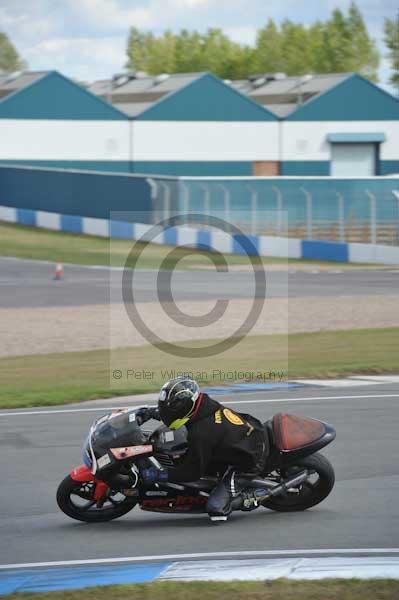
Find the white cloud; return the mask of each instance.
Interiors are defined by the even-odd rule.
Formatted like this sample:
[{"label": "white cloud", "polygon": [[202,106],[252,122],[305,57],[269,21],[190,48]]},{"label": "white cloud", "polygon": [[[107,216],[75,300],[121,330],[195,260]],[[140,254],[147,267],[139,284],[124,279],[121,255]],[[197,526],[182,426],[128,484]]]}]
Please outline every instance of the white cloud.
[{"label": "white cloud", "polygon": [[199,8],[204,7],[210,4],[212,0],[172,0],[173,4],[174,4],[178,7],[185,8]]},{"label": "white cloud", "polygon": [[68,76],[90,81],[96,79],[108,77],[113,73],[121,70],[125,62],[125,47],[126,41],[124,36],[114,36],[116,37],[92,38],[50,38],[38,43],[27,50],[26,57],[30,63],[35,64],[35,68],[45,70],[55,69]]},{"label": "white cloud", "polygon": [[26,17],[21,14],[14,15],[10,14],[5,6],[0,6],[0,21],[2,25],[2,28],[17,27],[19,23],[24,22]]},{"label": "white cloud", "polygon": [[[379,15],[397,9],[397,0],[357,0],[356,4],[362,13],[365,14],[371,12],[378,12]],[[324,2],[330,11],[337,7],[343,10],[349,9],[352,0],[324,0]]]},{"label": "white cloud", "polygon": [[[74,13],[79,20],[102,31],[108,30],[126,30],[132,26],[144,29],[165,28],[169,27],[174,28],[177,22],[182,18],[190,19],[190,11],[197,9],[204,9],[215,4],[215,0],[148,0],[139,4],[124,0],[67,0],[70,11]],[[191,27],[195,28],[195,22]]]},{"label": "white cloud", "polygon": [[254,26],[237,26],[233,27],[228,27],[224,30],[227,35],[233,40],[242,44],[252,45],[256,42],[257,28]]},{"label": "white cloud", "polygon": [[53,31],[56,26],[56,22],[53,15],[49,14],[45,11],[43,5],[43,12],[39,14],[32,13],[27,5],[19,11],[15,10],[16,6],[12,6],[13,11],[5,5],[0,6],[0,16],[1,30],[12,33],[14,37],[19,38],[22,40],[34,39],[35,37],[48,35]]},{"label": "white cloud", "polygon": [[102,29],[125,29],[133,25],[139,28],[143,28],[150,27],[153,23],[153,13],[151,8],[139,7],[128,7],[121,4],[116,0],[69,0],[69,6],[79,19],[84,19],[93,26]]}]

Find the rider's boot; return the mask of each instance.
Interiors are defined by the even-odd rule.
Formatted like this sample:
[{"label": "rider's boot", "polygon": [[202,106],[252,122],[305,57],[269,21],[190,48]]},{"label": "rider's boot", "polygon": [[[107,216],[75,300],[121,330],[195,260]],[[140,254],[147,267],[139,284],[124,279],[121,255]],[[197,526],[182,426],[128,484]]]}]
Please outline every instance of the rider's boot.
[{"label": "rider's boot", "polygon": [[206,508],[210,518],[214,522],[227,521],[228,517],[231,513],[233,508],[233,501],[239,494],[236,481],[237,473],[231,466],[225,473],[218,485],[213,489],[209,497]]}]

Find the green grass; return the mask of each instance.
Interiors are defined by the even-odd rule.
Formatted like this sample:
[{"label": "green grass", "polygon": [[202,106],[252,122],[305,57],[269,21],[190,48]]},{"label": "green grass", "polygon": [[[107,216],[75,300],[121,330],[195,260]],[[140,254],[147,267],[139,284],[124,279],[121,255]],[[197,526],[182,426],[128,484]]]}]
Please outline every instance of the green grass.
[{"label": "green grass", "polygon": [[399,581],[382,579],[378,580],[343,580],[335,579],[319,581],[293,581],[281,579],[271,582],[160,582],[121,586],[98,587],[81,590],[31,594],[13,594],[6,597],[10,600],[185,600],[193,599],[212,600],[394,600],[399,598]]},{"label": "green grass", "polygon": [[[193,371],[201,382],[216,385],[233,383],[230,377],[224,378],[214,375],[213,370],[232,371],[252,371],[256,380],[258,372],[266,373],[267,382],[269,372],[281,372],[284,378],[291,377],[333,377],[359,373],[399,373],[399,328],[294,334],[288,336],[276,335],[247,337],[233,348],[217,356],[200,359],[180,359],[169,355],[149,345],[132,348],[122,348],[112,351],[112,368],[123,371],[123,378],[110,387],[110,354],[108,350],[8,357],[0,359],[0,408],[53,405],[114,396],[155,391],[168,376],[167,370]],[[153,373],[150,378],[144,379],[125,375],[128,369],[140,374],[142,370]],[[210,344],[208,340],[197,345]]]},{"label": "green grass", "polygon": [[[154,244],[146,244],[130,242],[125,240],[118,240],[99,237],[66,233],[28,227],[0,222],[0,256],[5,256],[74,264],[123,266],[130,251],[133,246],[139,251],[147,246],[139,260],[137,267],[155,269],[159,268],[163,260],[171,251],[173,247]],[[211,265],[210,257],[220,264],[219,256],[210,252],[203,254],[193,250],[189,256],[184,258],[178,263],[177,268],[182,269],[194,269],[207,268]],[[347,267],[346,263],[336,263],[317,261],[303,261],[294,259],[276,258],[261,258],[264,264],[308,263],[317,265],[324,264]],[[248,264],[248,260],[245,256],[225,254],[228,265]],[[176,249],[176,257],[183,257],[183,249]]]}]

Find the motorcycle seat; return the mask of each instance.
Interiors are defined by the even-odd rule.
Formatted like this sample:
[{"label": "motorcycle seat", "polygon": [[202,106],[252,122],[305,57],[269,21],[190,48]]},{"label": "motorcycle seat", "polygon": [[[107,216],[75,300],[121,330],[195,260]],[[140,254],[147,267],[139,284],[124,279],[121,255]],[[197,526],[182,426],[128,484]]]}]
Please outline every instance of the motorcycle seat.
[{"label": "motorcycle seat", "polygon": [[269,447],[271,448],[275,445],[273,419],[270,419],[264,423],[263,426],[265,434],[269,442]]}]

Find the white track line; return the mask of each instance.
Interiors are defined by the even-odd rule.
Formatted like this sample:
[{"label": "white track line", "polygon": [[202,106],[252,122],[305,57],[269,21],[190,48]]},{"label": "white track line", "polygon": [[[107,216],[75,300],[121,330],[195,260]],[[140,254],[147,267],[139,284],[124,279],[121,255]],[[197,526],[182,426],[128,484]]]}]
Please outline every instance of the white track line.
[{"label": "white track line", "polygon": [[[67,268],[78,269],[103,270],[108,272],[117,271],[124,271],[126,267],[122,266],[98,265],[91,265],[75,263],[67,263],[63,262],[62,265]],[[47,265],[54,266],[56,263],[56,261],[43,260],[27,259],[15,257],[6,257],[0,256],[0,267],[2,261],[10,261],[23,263],[27,263],[40,266],[43,265]],[[157,272],[159,269],[144,268],[140,269],[134,269],[141,272]],[[135,242],[135,239],[130,241]]]},{"label": "white track line", "polygon": [[127,557],[105,558],[47,562],[7,564],[0,565],[0,570],[49,567],[74,566],[102,564],[133,563],[154,562],[187,560],[196,559],[220,559],[258,557],[299,556],[303,557],[308,556],[315,556],[370,555],[399,555],[399,548],[372,548],[350,549],[326,549],[312,549],[253,551],[216,552],[202,553],[160,555]]},{"label": "white track line", "polygon": [[[329,400],[362,399],[387,398],[399,398],[399,393],[394,394],[355,395],[335,396],[296,397],[292,398],[263,399],[245,400],[235,400],[222,402],[224,404],[232,405],[239,404],[254,404],[300,402],[312,401]],[[93,408],[84,408],[53,410],[42,410],[18,412],[7,412],[9,413],[0,412],[0,417],[21,416],[44,415],[51,415],[73,413],[95,412],[104,411],[114,411],[120,408],[124,408],[131,405],[136,402],[139,402],[139,406],[142,405],[147,406],[142,400],[136,400],[132,399],[129,403],[118,406],[106,407],[101,406]]]},{"label": "white track line", "polygon": [[[43,265],[55,265],[57,261],[43,260],[38,260],[25,258],[11,257],[3,257],[3,255],[0,259],[0,264],[7,261],[17,263],[24,263],[36,265],[40,266]],[[96,269],[111,271],[123,270],[125,268],[121,266],[121,267],[106,265],[90,265],[74,263],[62,263],[64,266],[69,268]]]}]

